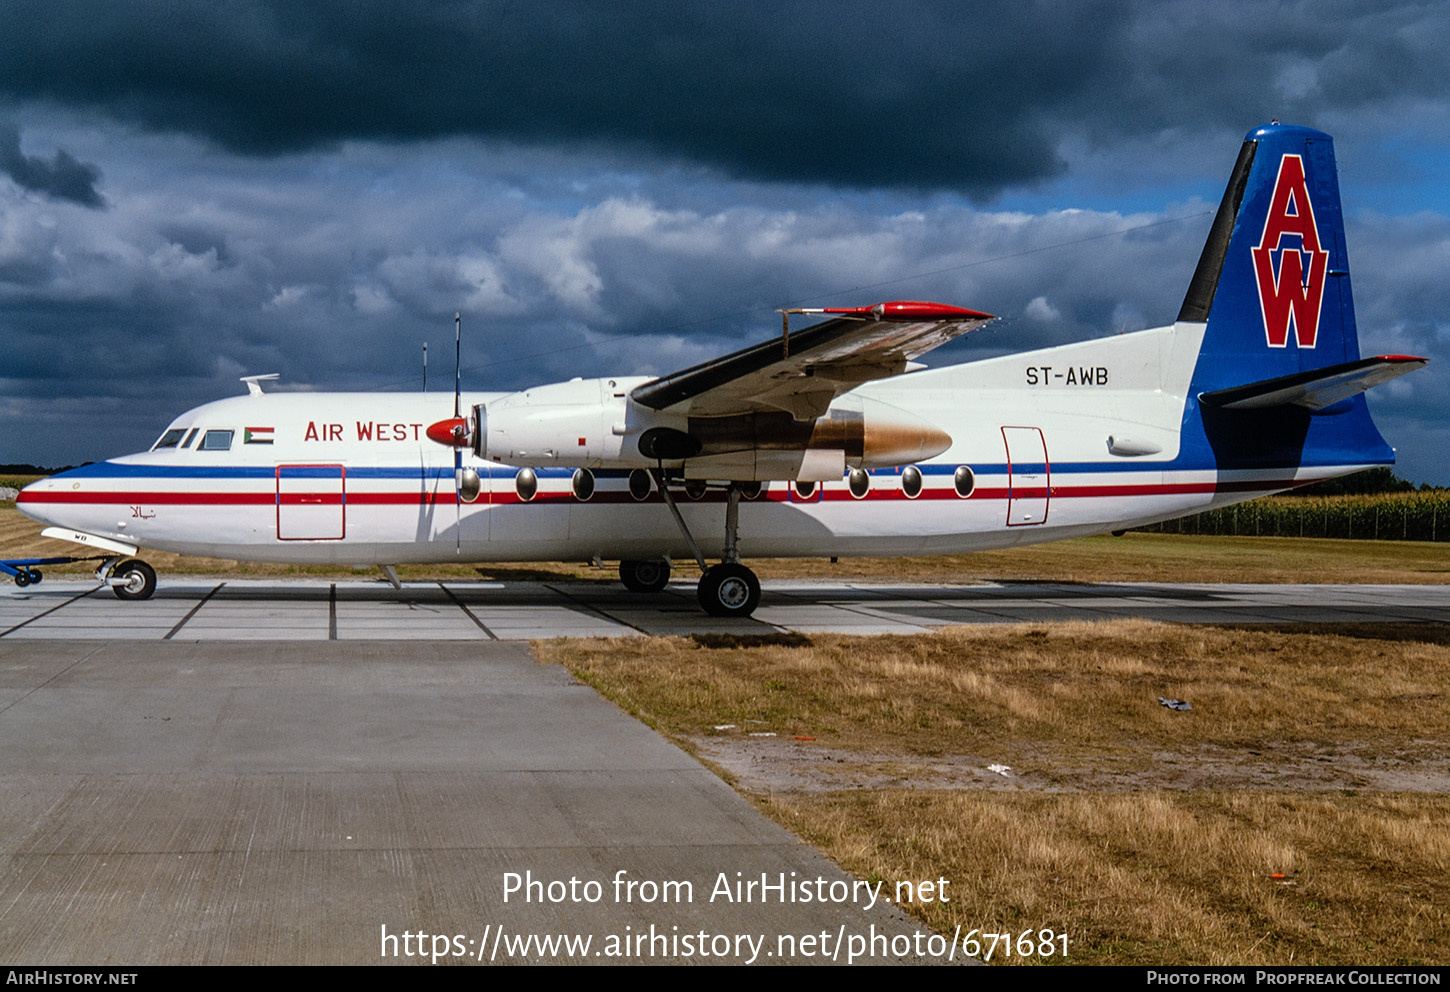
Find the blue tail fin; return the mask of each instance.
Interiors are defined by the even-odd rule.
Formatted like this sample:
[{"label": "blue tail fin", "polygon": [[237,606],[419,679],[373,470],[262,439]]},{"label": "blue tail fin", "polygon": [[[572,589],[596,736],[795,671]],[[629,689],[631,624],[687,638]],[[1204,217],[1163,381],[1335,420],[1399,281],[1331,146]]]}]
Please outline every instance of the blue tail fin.
[{"label": "blue tail fin", "polygon": [[[1206,323],[1184,420],[1185,440],[1201,431],[1220,469],[1324,467],[1390,464],[1394,455],[1369,418],[1362,391],[1392,375],[1361,368],[1332,138],[1316,130],[1274,122],[1255,129],[1247,136],[1179,316],[1183,323]],[[1392,369],[1394,375],[1419,366],[1401,362]]]},{"label": "blue tail fin", "polygon": [[1360,358],[1332,138],[1314,129],[1273,123],[1253,130],[1247,137],[1178,320],[1208,322],[1194,384],[1195,392],[1211,391],[1348,362]]}]

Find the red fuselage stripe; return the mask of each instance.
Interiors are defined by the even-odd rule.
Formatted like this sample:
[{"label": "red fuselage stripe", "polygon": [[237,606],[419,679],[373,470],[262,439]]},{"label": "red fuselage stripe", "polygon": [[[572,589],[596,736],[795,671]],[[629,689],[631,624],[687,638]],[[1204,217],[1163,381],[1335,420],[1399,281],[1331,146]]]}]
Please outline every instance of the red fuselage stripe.
[{"label": "red fuselage stripe", "polygon": [[[418,505],[449,504],[456,502],[453,492],[349,492],[345,496],[335,490],[330,492],[297,493],[253,492],[103,491],[79,492],[22,492],[18,496],[19,503],[91,505],[121,505],[134,504],[215,506],[264,506],[287,505]],[[967,500],[1094,498],[1276,491],[1304,484],[1295,479],[1266,479],[1262,480],[1213,482],[1042,486],[1026,487],[978,487]],[[821,501],[846,502],[928,499],[963,500],[952,488],[932,488],[910,498],[901,489],[877,489],[858,499],[846,489],[825,490],[806,499],[781,491],[764,494],[760,499],[801,504]],[[640,501],[623,491],[598,492],[587,502],[602,504],[625,504],[662,501],[657,492]],[[504,491],[481,495],[477,505],[504,505],[525,503],[514,491]],[[569,491],[540,493],[527,503],[578,503]],[[684,497],[680,502],[724,502],[724,493],[713,490],[697,501]]]}]

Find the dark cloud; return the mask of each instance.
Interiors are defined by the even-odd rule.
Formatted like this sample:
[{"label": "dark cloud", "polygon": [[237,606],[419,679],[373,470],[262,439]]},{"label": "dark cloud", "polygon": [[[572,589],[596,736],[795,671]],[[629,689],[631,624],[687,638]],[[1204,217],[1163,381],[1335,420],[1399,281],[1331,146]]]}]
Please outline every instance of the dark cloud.
[{"label": "dark cloud", "polygon": [[50,161],[21,154],[18,129],[0,124],[0,173],[7,175],[22,188],[56,199],[73,202],[94,209],[101,209],[107,204],[95,186],[101,175],[100,170],[94,166],[77,160],[64,150],[58,150]]},{"label": "dark cloud", "polygon": [[[463,133],[551,143],[604,143],[703,162],[749,177],[879,185],[953,186],[982,194],[1058,171],[1049,128],[1031,107],[1058,103],[1107,67],[1100,55],[1122,31],[1112,6],[1082,12],[1025,5],[997,24],[908,6],[798,4],[765,12],[750,6],[564,3],[536,6],[481,3],[270,3],[258,0],[222,5],[20,3],[10,3],[0,53],[0,88],[13,97],[46,99],[96,109],[155,128],[197,133],[236,151],[265,155],[354,138],[413,139]],[[1012,35],[1032,39],[1026,53],[1001,43]]]},{"label": "dark cloud", "polygon": [[592,3],[424,2],[403,5],[377,0],[240,0],[230,4],[102,3],[9,0],[0,45],[0,91],[14,99],[53,101],[208,138],[234,151],[265,155],[351,139],[414,139],[466,134],[544,143],[603,144],[699,162],[748,178],[877,187],[954,188],[981,198],[1060,173],[1063,137],[1074,134],[1092,146],[1179,129],[1239,132],[1272,115],[1316,125],[1342,111],[1446,92],[1443,38],[1450,34],[1450,9],[1366,3],[1284,4],[1268,0],[1229,5],[1104,0],[1094,4],[820,3],[767,4]]}]

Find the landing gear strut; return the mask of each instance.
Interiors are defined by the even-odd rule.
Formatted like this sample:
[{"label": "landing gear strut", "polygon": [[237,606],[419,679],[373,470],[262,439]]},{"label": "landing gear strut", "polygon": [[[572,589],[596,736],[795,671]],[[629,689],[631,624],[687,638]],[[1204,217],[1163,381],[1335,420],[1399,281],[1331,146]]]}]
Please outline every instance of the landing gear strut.
[{"label": "landing gear strut", "polygon": [[697,598],[702,608],[710,615],[725,618],[750,616],[759,604],[761,592],[759,581],[753,572],[741,563],[737,549],[740,488],[739,483],[731,482],[727,485],[726,529],[724,553],[720,565],[709,566],[686,524],[667,486],[661,468],[654,471],[656,484],[703,573],[697,588]]}]

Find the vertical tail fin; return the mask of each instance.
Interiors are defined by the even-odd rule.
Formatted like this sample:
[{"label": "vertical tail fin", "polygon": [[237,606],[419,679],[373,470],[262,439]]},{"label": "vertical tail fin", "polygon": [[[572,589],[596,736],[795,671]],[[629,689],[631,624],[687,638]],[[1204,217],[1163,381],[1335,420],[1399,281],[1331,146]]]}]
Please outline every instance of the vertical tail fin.
[{"label": "vertical tail fin", "polygon": [[1372,465],[1393,464],[1394,455],[1371,421],[1362,391],[1425,363],[1406,355],[1360,360],[1332,138],[1316,130],[1274,122],[1251,131],[1245,141],[1179,316],[1180,324],[1205,324],[1182,423],[1185,446],[1205,442],[1218,469],[1293,470],[1298,478],[1325,477]]},{"label": "vertical tail fin", "polygon": [[1360,358],[1332,138],[1318,130],[1273,123],[1254,129],[1246,138],[1178,320],[1208,323],[1193,386],[1195,394],[1312,370]]}]

